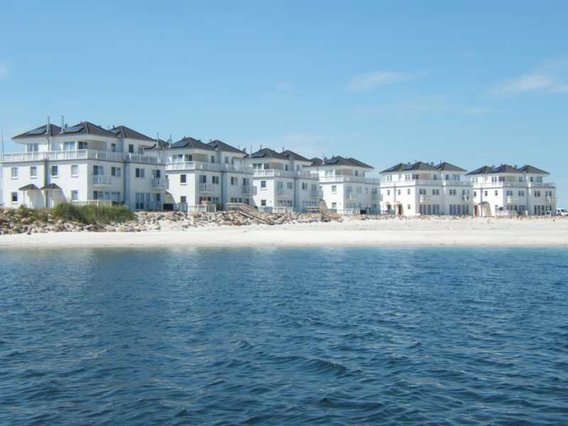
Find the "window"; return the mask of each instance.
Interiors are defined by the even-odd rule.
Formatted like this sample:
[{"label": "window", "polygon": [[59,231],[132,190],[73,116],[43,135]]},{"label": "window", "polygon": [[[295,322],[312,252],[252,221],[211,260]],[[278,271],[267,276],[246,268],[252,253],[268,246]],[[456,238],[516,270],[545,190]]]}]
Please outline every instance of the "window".
[{"label": "window", "polygon": [[30,169],[30,178],[37,178],[37,166],[31,166]]},{"label": "window", "polygon": [[261,189],[266,189],[266,184],[267,182],[263,180],[263,181],[260,182],[260,185]]},{"label": "window", "polygon": [[207,182],[207,175],[200,175],[199,178],[199,183],[204,184],[208,183]]},{"label": "window", "polygon": [[74,201],[78,201],[78,191],[76,190],[72,190],[71,193],[71,200]]},{"label": "window", "polygon": [[401,190],[399,189],[397,189],[397,195],[401,195]]},{"label": "window", "polygon": [[439,195],[440,193],[439,189],[433,189],[432,191],[432,195]]},{"label": "window", "polygon": [[54,166],[56,165],[52,166],[51,167],[51,176],[54,177],[58,177],[58,166]]},{"label": "window", "polygon": [[387,196],[390,196],[390,190],[387,190]]},{"label": "window", "polygon": [[308,184],[306,182],[302,182],[302,185],[301,186],[302,190],[308,190]]},{"label": "window", "polygon": [[134,153],[134,146],[133,144],[129,144],[128,147],[128,152],[130,153]]},{"label": "window", "polygon": [[11,170],[11,178],[13,179],[17,179],[18,177],[18,168],[16,167],[12,167]]},{"label": "window", "polygon": [[484,196],[487,197],[488,195],[488,191],[484,191]]},{"label": "window", "polygon": [[449,191],[449,195],[454,196],[456,195],[456,190],[454,189],[450,189]]},{"label": "window", "polygon": [[73,177],[77,177],[79,173],[78,169],[78,165],[71,165],[71,176]]},{"label": "window", "polygon": [[422,188],[420,189],[419,190],[419,195],[426,195],[426,189]]},{"label": "window", "polygon": [[94,165],[93,168],[93,175],[96,176],[101,176],[105,173],[104,172],[103,166],[98,165]]},{"label": "window", "polygon": [[37,152],[38,150],[38,144],[27,144],[26,147],[26,152]]},{"label": "window", "polygon": [[498,190],[495,190],[494,193],[495,196],[498,196]]},{"label": "window", "polygon": [[476,197],[477,197],[477,191],[473,191],[473,196]]},{"label": "window", "polygon": [[111,152],[116,152],[116,147],[117,149],[116,143],[111,143]]},{"label": "window", "polygon": [[229,164],[229,157],[224,157],[224,160],[225,164]]},{"label": "window", "polygon": [[215,163],[215,156],[212,155],[210,158],[211,158],[211,163]]},{"label": "window", "polygon": [[180,184],[186,184],[187,182],[187,175],[185,174],[180,174]]},{"label": "window", "polygon": [[521,191],[518,191],[518,196],[525,196],[525,192],[523,190],[519,190]]},{"label": "window", "polygon": [[287,189],[291,189],[289,190],[293,189],[293,183],[291,182],[287,182]]},{"label": "window", "polygon": [[411,195],[411,190],[409,187],[407,190],[407,195]]},{"label": "window", "polygon": [[121,169],[122,168],[113,166],[112,168],[111,166],[111,176],[120,177],[121,175]]},{"label": "window", "polygon": [[11,202],[13,203],[17,203],[18,201],[18,193],[16,192],[11,192]]},{"label": "window", "polygon": [[78,149],[82,150],[84,149],[88,149],[88,143],[86,142],[78,142]]},{"label": "window", "polygon": [[145,169],[141,168],[136,168],[135,171],[135,177],[138,178],[144,178],[145,176]]},{"label": "window", "polygon": [[541,192],[539,191],[534,191],[533,193],[534,197],[539,197],[541,196]]},{"label": "window", "polygon": [[507,190],[506,193],[507,196],[513,196],[513,191],[511,190]]},{"label": "window", "polygon": [[187,204],[187,196],[181,196],[180,198],[180,202],[185,204],[186,202]]},{"label": "window", "polygon": [[70,141],[68,142],[64,142],[63,150],[66,151],[74,151],[76,145],[74,141]]},{"label": "window", "polygon": [[267,203],[265,199],[264,199],[262,200],[261,201],[261,206],[265,207],[267,204]]},{"label": "window", "polygon": [[409,203],[407,206],[407,210],[411,210],[411,206]]},{"label": "window", "polygon": [[234,177],[231,177],[230,180],[230,184],[234,186],[235,184],[236,186],[238,182],[238,178]]},{"label": "window", "polygon": [[156,179],[160,179],[161,177],[161,171],[159,169],[156,169],[152,170],[152,178]]},{"label": "window", "polygon": [[333,194],[337,193],[337,187],[336,185],[332,185],[331,190],[331,191]]},{"label": "window", "polygon": [[332,209],[337,209],[337,202],[332,202]]},{"label": "window", "polygon": [[212,183],[217,185],[219,184],[220,180],[219,176],[212,176]]}]

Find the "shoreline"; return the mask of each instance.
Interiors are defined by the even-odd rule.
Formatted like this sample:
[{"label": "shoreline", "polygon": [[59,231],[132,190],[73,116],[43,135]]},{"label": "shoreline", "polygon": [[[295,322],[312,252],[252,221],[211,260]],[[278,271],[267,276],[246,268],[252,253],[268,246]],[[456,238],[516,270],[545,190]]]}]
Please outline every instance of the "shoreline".
[{"label": "shoreline", "polygon": [[432,218],[427,219],[348,220],[344,222],[314,223],[302,223],[270,226],[265,225],[199,227],[182,230],[169,230],[134,232],[66,232],[0,235],[0,250],[9,249],[99,248],[258,248],[281,247],[481,247],[514,247],[555,248],[568,247],[568,220],[469,218]]}]

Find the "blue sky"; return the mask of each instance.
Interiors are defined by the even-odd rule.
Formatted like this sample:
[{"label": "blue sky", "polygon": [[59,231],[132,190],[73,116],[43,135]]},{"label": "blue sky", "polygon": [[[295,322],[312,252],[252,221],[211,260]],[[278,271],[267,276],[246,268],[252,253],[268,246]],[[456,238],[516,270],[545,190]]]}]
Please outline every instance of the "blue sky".
[{"label": "blue sky", "polygon": [[[206,140],[217,138],[241,147],[257,149],[259,145],[293,149],[306,156],[339,154],[356,157],[380,169],[402,161],[449,161],[470,170],[483,165],[529,163],[549,171],[556,182],[561,203],[568,203],[567,135],[568,118],[568,2],[564,1],[341,1],[105,1],[47,1],[3,0],[0,9],[0,126],[4,127],[5,138],[45,123],[47,115],[57,124],[63,114],[68,125],[84,119],[102,125],[125,124],[147,134],[178,139],[186,135]],[[10,141],[6,150],[16,149]]]}]

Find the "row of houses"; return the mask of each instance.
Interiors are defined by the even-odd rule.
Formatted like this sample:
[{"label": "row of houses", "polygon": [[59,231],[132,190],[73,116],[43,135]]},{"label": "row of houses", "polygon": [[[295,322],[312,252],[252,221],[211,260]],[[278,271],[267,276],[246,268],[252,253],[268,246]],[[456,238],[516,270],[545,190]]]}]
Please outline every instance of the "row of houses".
[{"label": "row of houses", "polygon": [[329,158],[308,158],[289,150],[276,151],[266,147],[250,153],[218,140],[206,142],[187,136],[174,143],[152,138],[123,125],[106,129],[89,122],[82,122],[75,125],[59,127],[50,123],[13,137],[13,141],[25,148],[21,152],[2,154],[2,199],[4,207],[49,208],[63,202],[82,204],[123,204],[134,210],[160,210],[211,211],[230,208],[237,204],[246,204],[268,212],[315,211],[324,208],[343,214],[376,214],[383,213],[408,216],[423,215],[492,215],[516,213],[538,215],[556,209],[555,185],[544,181],[548,173],[532,166],[486,166],[470,172],[446,162],[438,164],[419,162],[398,164],[379,173],[380,178],[368,177],[374,168],[354,158],[337,156]]}]

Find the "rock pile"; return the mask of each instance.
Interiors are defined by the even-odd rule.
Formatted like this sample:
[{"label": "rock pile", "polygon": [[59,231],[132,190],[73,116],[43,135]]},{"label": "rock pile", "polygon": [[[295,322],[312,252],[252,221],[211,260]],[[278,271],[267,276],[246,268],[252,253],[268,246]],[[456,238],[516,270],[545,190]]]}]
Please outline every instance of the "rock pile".
[{"label": "rock pile", "polygon": [[[232,211],[212,213],[162,212],[136,212],[136,220],[123,223],[103,224],[85,224],[74,222],[67,222],[57,218],[48,210],[10,209],[0,209],[0,234],[11,234],[59,232],[131,232],[154,231],[182,231],[189,228],[202,227],[262,225],[263,221],[247,217],[237,212]],[[336,221],[342,221],[340,216],[327,213],[325,215],[313,213],[288,213],[284,214],[265,214],[263,217],[275,225]]]}]

